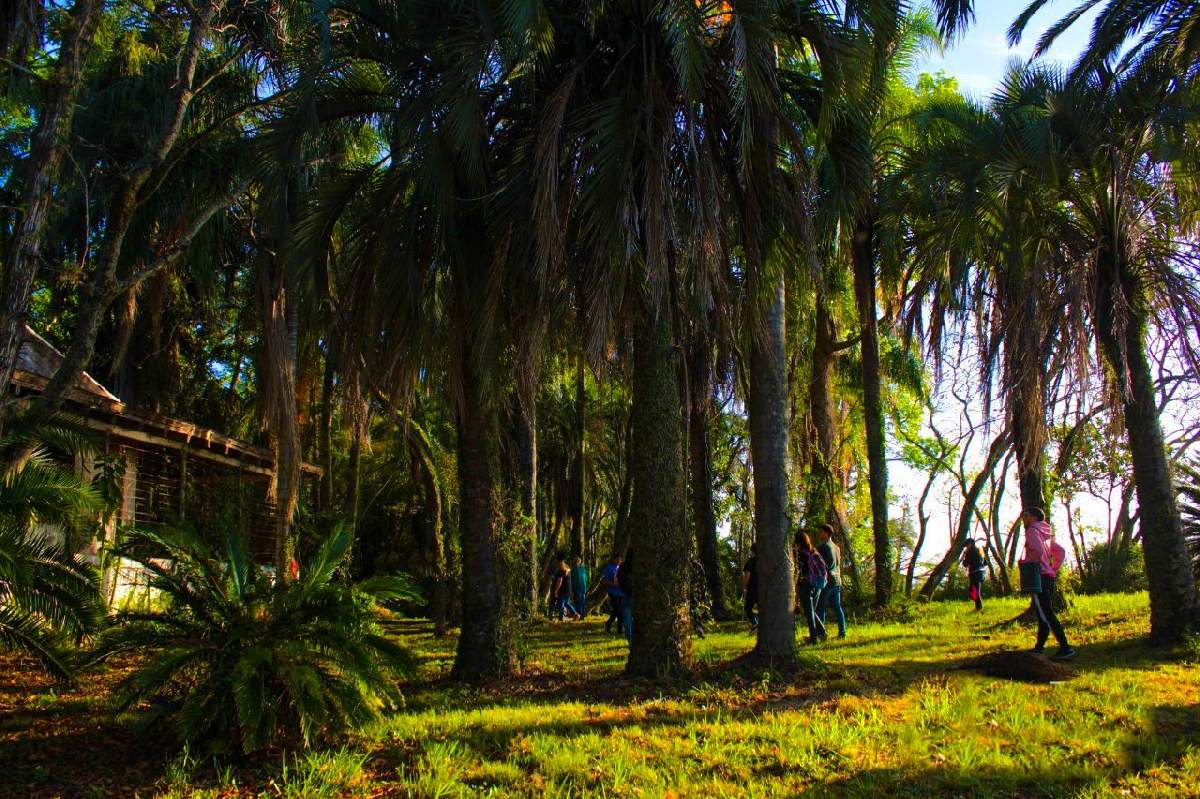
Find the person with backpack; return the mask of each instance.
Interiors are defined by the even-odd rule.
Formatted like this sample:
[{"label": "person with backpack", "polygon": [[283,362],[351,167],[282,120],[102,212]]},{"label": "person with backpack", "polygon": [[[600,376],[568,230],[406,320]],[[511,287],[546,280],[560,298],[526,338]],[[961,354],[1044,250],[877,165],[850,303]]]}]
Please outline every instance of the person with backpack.
[{"label": "person with backpack", "polygon": [[826,608],[831,608],[838,623],[839,639],[846,639],[846,625],[845,616],[841,601],[840,549],[837,544],[832,541],[833,527],[828,522],[819,528],[820,545],[816,548],[825,563],[827,571],[827,581],[819,596],[816,612],[816,616],[824,625]]},{"label": "person with backpack", "polygon": [[623,632],[622,610],[623,594],[619,580],[619,573],[622,568],[623,558],[619,553],[614,553],[609,562],[602,568],[600,587],[606,591],[608,600],[609,615],[605,623],[606,633],[611,632],[612,624],[616,622],[618,634]]},{"label": "person with backpack", "polygon": [[582,557],[576,555],[573,560],[573,565],[570,571],[571,592],[574,608],[580,620],[586,615],[586,607],[590,576],[587,566],[583,564]]},{"label": "person with backpack", "polygon": [[809,632],[809,643],[815,645],[828,638],[823,622],[816,617],[816,607],[818,599],[828,580],[828,571],[824,560],[813,546],[807,533],[799,532],[796,539],[797,549],[797,567],[799,578],[798,596],[801,610],[804,614]]},{"label": "person with backpack", "polygon": [[756,543],[750,543],[750,556],[744,565],[742,577],[742,588],[744,600],[744,614],[751,627],[752,632],[757,629],[759,621],[756,611],[756,607],[758,603],[758,579],[756,555]]},{"label": "person with backpack", "polygon": [[982,600],[982,588],[987,565],[985,557],[974,539],[968,539],[965,546],[964,554],[961,563],[968,570],[969,584],[968,594],[970,599],[974,601],[976,612],[982,611],[983,607]]},{"label": "person with backpack", "polygon": [[1053,604],[1056,577],[1065,557],[1065,550],[1055,542],[1053,532],[1046,520],[1046,514],[1041,508],[1029,507],[1022,512],[1021,520],[1025,528],[1025,541],[1024,554],[1020,562],[1023,567],[1029,564],[1037,564],[1040,581],[1034,582],[1033,587],[1022,589],[1031,594],[1032,604],[1038,619],[1038,629],[1036,643],[1032,653],[1043,654],[1048,637],[1052,632],[1059,646],[1053,659],[1060,660],[1070,660],[1078,654],[1069,644],[1063,628],[1057,617]]}]

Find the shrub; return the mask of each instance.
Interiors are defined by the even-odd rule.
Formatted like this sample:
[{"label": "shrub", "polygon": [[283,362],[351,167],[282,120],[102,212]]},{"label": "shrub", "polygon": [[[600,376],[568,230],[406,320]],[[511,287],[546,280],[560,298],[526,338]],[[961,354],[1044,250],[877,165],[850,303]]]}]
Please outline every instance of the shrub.
[{"label": "shrub", "polygon": [[1085,593],[1118,592],[1135,592],[1147,590],[1147,585],[1142,547],[1136,543],[1132,543],[1124,550],[1117,543],[1101,542],[1090,548],[1088,556],[1089,567],[1080,577],[1080,592]]},{"label": "shrub", "polygon": [[378,601],[396,598],[411,599],[415,593],[407,577],[376,577],[350,587],[334,580],[352,540],[348,529],[339,526],[321,543],[296,580],[277,584],[253,564],[243,538],[230,532],[219,551],[195,533],[180,529],[135,533],[121,548],[152,574],[151,583],[168,601],[163,611],[119,613],[114,626],[100,637],[97,659],[128,651],[146,653],[146,659],[117,687],[116,708],[120,713],[148,700],[154,709],[147,722],[173,722],[182,741],[218,754],[238,750],[248,754],[274,743],[306,746],[316,738],[367,723],[402,700],[393,678],[409,669],[408,653],[382,634]]},{"label": "shrub", "polygon": [[100,510],[100,497],[87,482],[54,460],[50,450],[71,454],[88,450],[88,444],[69,420],[56,418],[36,423],[14,418],[0,446],[4,466],[0,479],[0,646],[20,650],[34,657],[43,668],[61,679],[72,676],[72,644],[93,631],[102,616],[102,603],[95,569],[50,537],[48,526],[66,534],[84,524],[87,514]]}]

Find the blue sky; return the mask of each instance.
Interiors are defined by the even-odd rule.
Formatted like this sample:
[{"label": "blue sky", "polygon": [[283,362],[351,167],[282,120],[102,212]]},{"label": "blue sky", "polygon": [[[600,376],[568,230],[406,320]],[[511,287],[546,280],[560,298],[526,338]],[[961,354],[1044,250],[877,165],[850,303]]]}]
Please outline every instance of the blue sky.
[{"label": "blue sky", "polygon": [[[998,83],[1008,63],[1015,58],[1023,60],[1029,57],[1037,40],[1049,26],[1075,7],[1077,0],[1051,0],[1031,22],[1017,48],[1008,48],[1005,35],[1007,28],[1026,6],[1028,0],[976,0],[975,23],[944,55],[933,54],[918,68],[921,73],[942,70],[958,79],[960,87],[965,94],[984,99]],[[1094,11],[1080,20],[1061,36],[1047,56],[1047,60],[1068,63],[1082,50],[1089,36]]]}]

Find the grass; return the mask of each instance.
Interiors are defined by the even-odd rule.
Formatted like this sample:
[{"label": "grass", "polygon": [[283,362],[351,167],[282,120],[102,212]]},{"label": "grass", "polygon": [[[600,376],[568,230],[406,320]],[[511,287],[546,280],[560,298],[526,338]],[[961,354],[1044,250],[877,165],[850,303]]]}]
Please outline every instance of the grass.
[{"label": "grass", "polygon": [[[13,770],[0,770],[0,795],[201,796],[355,797],[784,796],[1200,796],[1200,674],[1195,651],[1164,652],[1143,646],[1148,614],[1145,595],[1080,597],[1063,619],[1080,654],[1077,678],[1056,685],[1032,685],[987,677],[958,666],[977,654],[1032,645],[1032,630],[1003,624],[1024,607],[1020,599],[990,601],[982,614],[970,613],[968,604],[938,603],[917,609],[911,622],[852,623],[849,639],[806,650],[802,669],[784,676],[762,668],[728,666],[753,645],[742,624],[722,625],[694,645],[701,667],[696,680],[666,688],[623,678],[624,642],[605,635],[600,620],[537,626],[524,643],[523,676],[478,690],[446,682],[454,641],[434,639],[424,622],[400,622],[398,632],[419,655],[422,675],[406,688],[408,706],[373,729],[363,730],[331,750],[221,769],[180,756],[156,759],[160,770],[133,769],[142,782],[111,793],[89,794],[43,773],[41,784],[24,773],[6,789]],[[0,759],[19,751],[13,736],[38,729],[28,716],[99,714],[97,700],[41,689],[15,698],[0,692],[2,705],[17,704],[16,714],[0,727]]]}]

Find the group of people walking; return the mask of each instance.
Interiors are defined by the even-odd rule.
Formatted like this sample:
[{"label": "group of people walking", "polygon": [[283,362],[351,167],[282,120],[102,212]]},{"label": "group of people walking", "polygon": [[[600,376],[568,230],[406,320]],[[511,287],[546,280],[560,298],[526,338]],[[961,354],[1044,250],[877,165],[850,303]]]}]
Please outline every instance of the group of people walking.
[{"label": "group of people walking", "polygon": [[[808,533],[800,532],[796,535],[797,593],[797,610],[803,614],[807,625],[809,644],[816,644],[828,639],[825,623],[827,611],[831,612],[837,623],[839,640],[846,638],[846,619],[841,600],[841,550],[833,540],[833,526],[824,523],[817,531],[818,542],[814,545]],[[759,582],[756,544],[751,544],[750,555],[743,568],[742,585],[744,614],[753,631],[758,625]]]},{"label": "group of people walking", "polygon": [[[827,641],[826,616],[830,612],[837,624],[838,639],[846,638],[846,618],[842,603],[841,549],[833,540],[834,528],[827,523],[818,527],[816,544],[806,532],[796,533],[795,542],[797,581],[796,610],[804,615],[810,645]],[[1027,508],[1021,513],[1025,530],[1025,548],[1022,560],[1022,591],[1031,595],[1031,603],[1039,625],[1034,653],[1042,654],[1051,633],[1058,644],[1056,659],[1069,659],[1075,656],[1054,608],[1055,581],[1066,553],[1057,542],[1041,508]],[[572,566],[560,555],[552,569],[549,606],[551,618],[581,620],[586,616],[591,583],[589,570],[578,555],[573,558]],[[632,634],[633,583],[629,557],[615,554],[602,569],[599,585],[594,588],[607,599],[609,615],[605,623],[606,633],[615,630],[629,640]],[[743,612],[753,631],[758,625],[759,575],[756,545],[752,543],[742,573]],[[983,585],[988,561],[974,540],[967,541],[961,561],[969,576],[969,596],[978,612],[983,609]],[[703,637],[703,612],[707,605],[703,599],[693,602],[692,621],[697,633]],[[706,594],[702,569],[693,562],[692,593]]]},{"label": "group of people walking", "polygon": [[[1065,549],[1058,543],[1042,509],[1032,507],[1022,510],[1021,521],[1024,527],[1024,552],[1020,561],[1021,591],[1031,596],[1031,607],[1037,620],[1037,636],[1033,654],[1044,654],[1046,645],[1052,634],[1059,647],[1053,657],[1060,660],[1072,659],[1078,654],[1070,645],[1056,611],[1056,581],[1066,555]],[[961,562],[969,574],[968,597],[974,603],[976,611],[983,610],[982,593],[987,567],[986,557],[974,540],[967,540]]]}]

